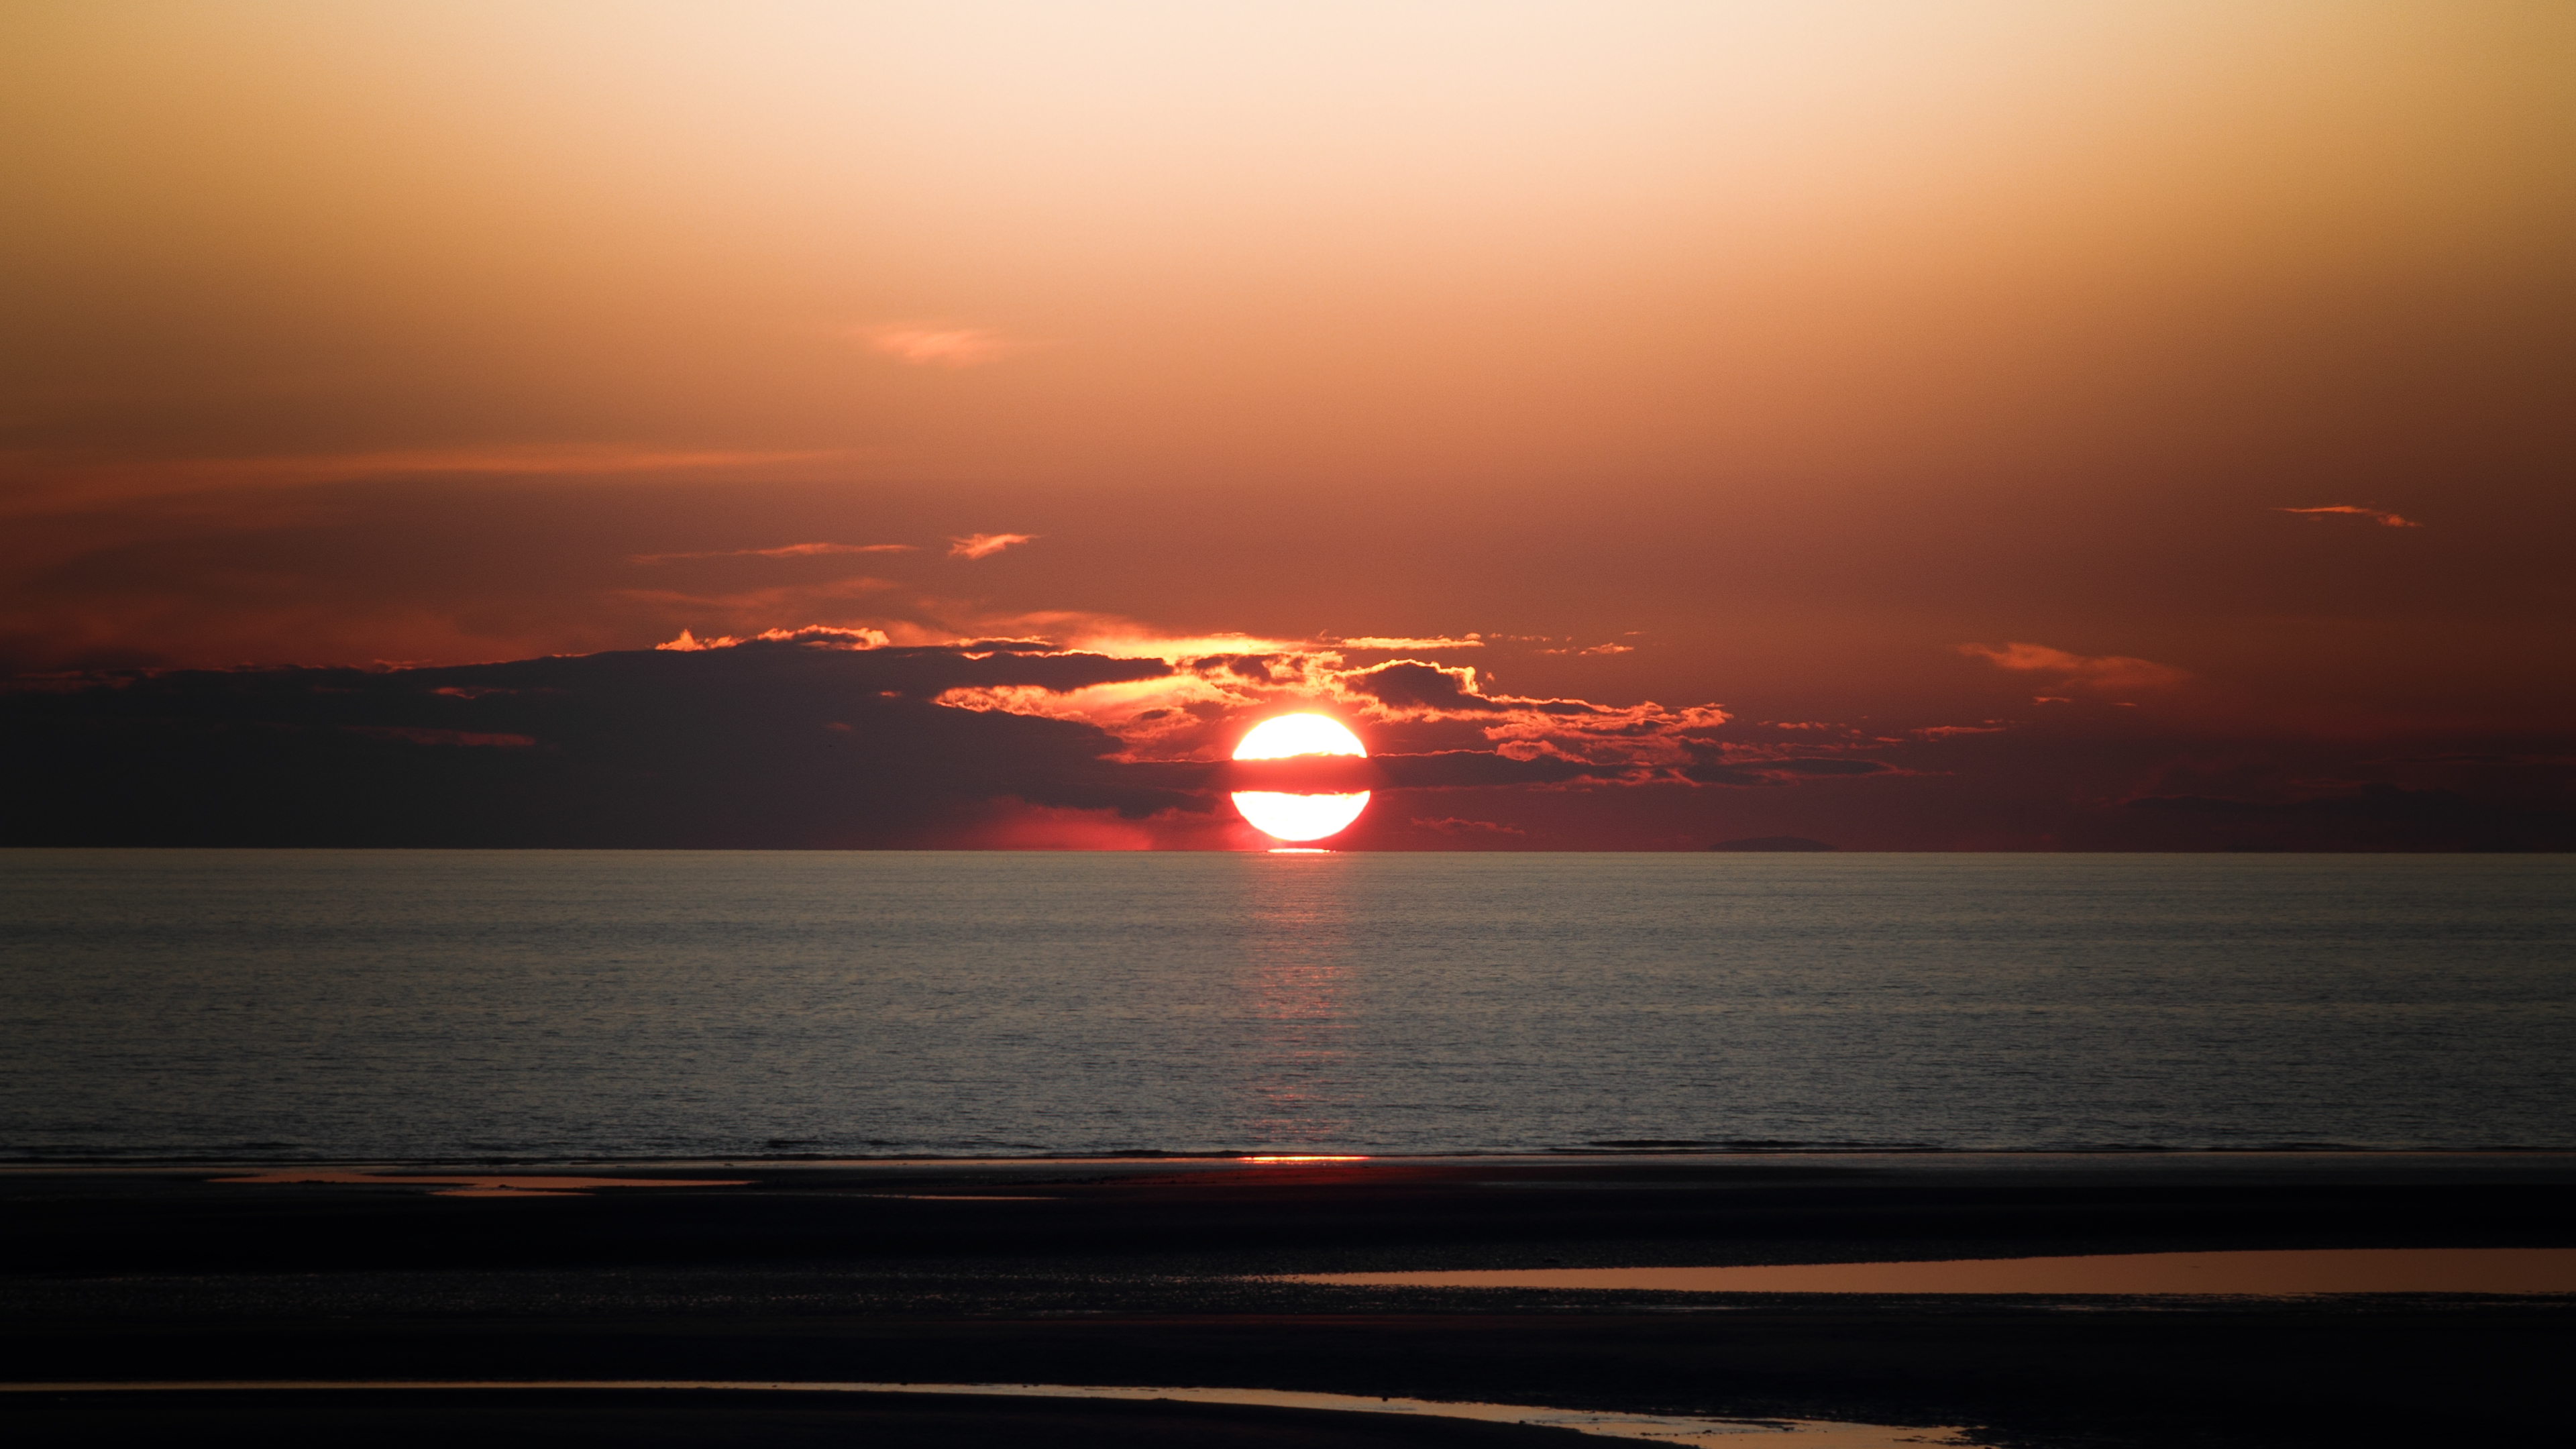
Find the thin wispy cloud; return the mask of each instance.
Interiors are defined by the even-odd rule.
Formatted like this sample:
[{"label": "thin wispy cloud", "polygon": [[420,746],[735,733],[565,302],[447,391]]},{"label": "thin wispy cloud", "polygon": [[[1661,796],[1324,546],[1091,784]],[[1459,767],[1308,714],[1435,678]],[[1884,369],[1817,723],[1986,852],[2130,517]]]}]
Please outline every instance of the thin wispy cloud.
[{"label": "thin wispy cloud", "polygon": [[151,460],[14,450],[0,452],[0,470],[25,482],[0,495],[0,516],[40,513],[71,506],[88,507],[111,501],[265,488],[280,489],[373,478],[506,475],[559,478],[732,473],[758,477],[807,463],[848,460],[849,450],[741,450],[668,448],[611,443],[484,445],[480,446],[178,458]]},{"label": "thin wispy cloud", "polygon": [[1009,533],[993,534],[976,533],[965,536],[951,538],[949,556],[973,560],[988,557],[1012,547],[1033,541],[1038,536]]},{"label": "thin wispy cloud", "polygon": [[1238,633],[1175,635],[1124,619],[1074,616],[1066,647],[1118,656],[1160,658],[1176,664],[1186,660],[1215,656],[1292,655],[1309,647],[1298,641],[1272,639]]},{"label": "thin wispy cloud", "polygon": [[1325,641],[1330,647],[1363,650],[1402,650],[1480,648],[1485,647],[1484,641],[1474,633],[1461,638],[1439,637],[1372,636],[1338,638],[1328,637]]},{"label": "thin wispy cloud", "polygon": [[908,366],[962,369],[995,363],[1026,350],[1029,344],[987,328],[911,323],[893,323],[861,328],[857,333],[875,352]]},{"label": "thin wispy cloud", "polygon": [[2371,522],[2384,527],[2407,529],[2422,528],[2422,524],[2393,512],[2373,507],[2353,505],[2327,505],[2311,507],[2277,507],[2274,511],[2317,519],[2340,518]]},{"label": "thin wispy cloud", "polygon": [[829,542],[807,542],[768,548],[674,552],[634,555],[630,561],[639,565],[679,560],[744,557],[775,558],[783,559],[816,556],[884,553],[916,551],[916,546],[907,544],[875,544],[863,545]]},{"label": "thin wispy cloud", "polygon": [[797,629],[774,628],[746,637],[723,635],[700,639],[685,627],[673,640],[656,644],[653,649],[664,652],[691,652],[735,648],[747,642],[775,642],[825,646],[850,650],[864,650],[888,647],[891,641],[884,631],[871,628],[852,628],[822,625],[810,625]]},{"label": "thin wispy cloud", "polygon": [[2187,671],[2168,665],[2130,656],[2086,656],[2028,642],[2011,642],[2001,648],[1971,643],[1958,646],[1962,654],[1985,659],[1999,668],[2020,672],[2043,672],[2061,675],[2064,681],[2101,689],[2127,689],[2161,687],[2179,683],[2191,677]]},{"label": "thin wispy cloud", "polygon": [[1209,656],[1291,654],[1314,649],[1310,641],[1277,639],[1234,632],[1180,635],[1122,616],[1079,610],[1039,610],[990,613],[949,614],[928,622],[888,618],[878,620],[900,645],[947,647],[977,641],[1014,640],[1066,651],[1095,653],[1122,658],[1158,658],[1170,663]]}]

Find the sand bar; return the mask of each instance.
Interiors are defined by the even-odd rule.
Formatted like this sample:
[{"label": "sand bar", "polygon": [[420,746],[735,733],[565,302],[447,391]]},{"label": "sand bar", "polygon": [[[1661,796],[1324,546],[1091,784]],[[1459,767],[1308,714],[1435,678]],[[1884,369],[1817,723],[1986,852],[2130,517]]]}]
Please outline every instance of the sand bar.
[{"label": "sand bar", "polygon": [[365,1391],[690,1391],[916,1395],[1083,1399],[1227,1405],[1461,1420],[1555,1428],[1596,1436],[1688,1445],[1743,1441],[1748,1435],[1791,1449],[1905,1449],[1909,1446],[1965,1444],[1959,1430],[1796,1419],[1731,1419],[1576,1410],[1496,1403],[1439,1401],[1243,1388],[1037,1384],[967,1384],[716,1380],[242,1381],[177,1381],[0,1384],[0,1393],[61,1394],[79,1393]]},{"label": "sand bar", "polygon": [[1957,1260],[1737,1266],[1436,1271],[1293,1275],[1288,1281],[1350,1287],[1549,1289],[1730,1293],[2153,1295],[2273,1296],[2359,1293],[2576,1294],[2576,1248],[2402,1248],[2186,1252]]}]

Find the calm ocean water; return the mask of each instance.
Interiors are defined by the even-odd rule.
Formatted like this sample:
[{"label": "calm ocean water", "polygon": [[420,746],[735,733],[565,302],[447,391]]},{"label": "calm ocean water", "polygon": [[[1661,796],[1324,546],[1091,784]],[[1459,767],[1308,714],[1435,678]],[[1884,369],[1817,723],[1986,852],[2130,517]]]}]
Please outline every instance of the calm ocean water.
[{"label": "calm ocean water", "polygon": [[2576,1146],[2576,857],[973,854],[0,851],[0,1155],[410,1158],[1227,1150],[1479,1151],[1636,1142],[2033,1148],[2144,1145]]}]

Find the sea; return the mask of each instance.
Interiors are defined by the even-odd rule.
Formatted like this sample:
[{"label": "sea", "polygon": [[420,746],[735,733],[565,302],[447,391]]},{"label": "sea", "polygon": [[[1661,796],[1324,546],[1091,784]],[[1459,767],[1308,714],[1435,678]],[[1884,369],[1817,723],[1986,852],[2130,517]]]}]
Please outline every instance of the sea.
[{"label": "sea", "polygon": [[13,851],[0,852],[0,1158],[19,1161],[610,1160],[1168,1153],[1407,1154],[1686,1150],[2461,1149],[2576,1147],[2576,857],[2338,855]]}]

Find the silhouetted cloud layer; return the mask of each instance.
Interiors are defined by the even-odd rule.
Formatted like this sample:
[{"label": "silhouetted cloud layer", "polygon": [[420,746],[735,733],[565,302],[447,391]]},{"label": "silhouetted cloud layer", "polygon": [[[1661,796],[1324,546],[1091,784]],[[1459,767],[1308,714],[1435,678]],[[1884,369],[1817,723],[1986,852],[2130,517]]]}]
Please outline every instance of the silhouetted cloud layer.
[{"label": "silhouetted cloud layer", "polygon": [[932,838],[962,807],[999,798],[1132,817],[1212,808],[1210,799],[1106,759],[1119,742],[1081,722],[943,707],[929,701],[943,690],[1010,682],[1063,690],[1168,672],[1164,663],[1077,654],[972,656],[954,649],[868,649],[776,641],[697,651],[627,652],[431,670],[269,669],[114,677],[0,697],[10,748],[33,767],[12,772],[6,836],[12,843],[193,845],[814,847],[896,845]]},{"label": "silhouetted cloud layer", "polygon": [[[1704,848],[1716,841],[1798,835],[1856,848],[2317,849],[2562,849],[2576,844],[2567,755],[2548,739],[2444,739],[2392,752],[2165,726],[2123,701],[2057,704],[2028,719],[1899,728],[1816,720],[1742,724],[1714,704],[1678,708],[1499,693],[1472,668],[1409,658],[1355,666],[1333,647],[1195,656],[1184,646],[1113,655],[1019,635],[900,647],[875,628],[820,625],[704,640],[685,634],[656,649],[433,668],[257,668],[22,677],[0,689],[0,743],[14,763],[0,787],[0,842],[21,845],[838,848],[849,847],[1256,847],[1265,843],[1226,808],[1232,790],[1419,792],[1419,806],[1382,802],[1335,844],[1358,848]],[[1249,723],[1287,709],[1333,712],[1361,730],[1372,756],[1237,762],[1227,757]],[[2144,661],[2017,646],[1996,663],[2101,684],[2183,678]]]},{"label": "silhouetted cloud layer", "polygon": [[[35,766],[12,774],[5,839],[18,844],[407,846],[832,847],[979,843],[970,824],[996,806],[1109,814],[1124,820],[1212,815],[1230,790],[1457,790],[1633,781],[1636,761],[1472,748],[1257,762],[1136,751],[1162,734],[1148,717],[1125,735],[1082,717],[1083,701],[1197,687],[1209,672],[1287,687],[1331,679],[1339,657],[1169,661],[1057,650],[1040,639],[995,639],[932,647],[890,647],[878,630],[815,626],[742,640],[681,637],[653,650],[418,669],[286,668],[125,673],[23,681],[0,699],[9,749]],[[1635,719],[1637,713],[1575,701],[1523,701],[1477,694],[1470,673],[1410,663],[1349,672],[1357,686],[1339,695],[1429,720],[1460,715],[1509,735],[1518,716]],[[1220,743],[1240,725],[1215,716],[1198,735]],[[1272,701],[1257,692],[1235,702],[1257,713]]]},{"label": "silhouetted cloud layer", "polygon": [[2229,844],[2236,849],[2306,849],[2322,830],[2345,841],[2348,848],[2423,851],[2565,849],[2576,842],[2576,813],[2537,802],[2519,803],[2479,800],[2449,789],[2410,789],[2387,783],[2369,783],[2348,791],[2288,800],[2266,801],[2207,796],[2146,796],[2126,802],[2129,809],[2207,818],[2226,832]]}]

